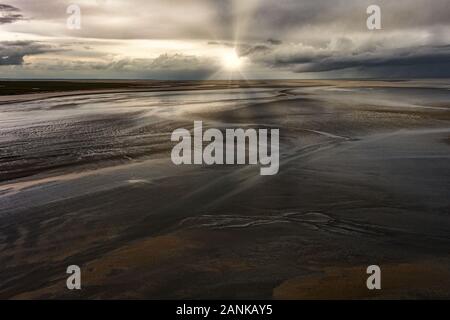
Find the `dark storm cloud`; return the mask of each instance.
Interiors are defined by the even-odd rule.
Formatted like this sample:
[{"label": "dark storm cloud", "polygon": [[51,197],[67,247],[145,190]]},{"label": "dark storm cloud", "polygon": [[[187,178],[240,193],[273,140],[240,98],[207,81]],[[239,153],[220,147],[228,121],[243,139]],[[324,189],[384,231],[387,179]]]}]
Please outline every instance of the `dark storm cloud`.
[{"label": "dark storm cloud", "polygon": [[24,18],[19,9],[13,6],[5,4],[0,4],[0,25],[5,24],[12,23],[16,21],[21,20]]},{"label": "dark storm cloud", "polygon": [[274,1],[264,0],[258,2],[258,5],[250,19],[248,37],[260,39],[267,36],[295,38],[298,31],[309,29],[318,29],[331,35],[343,31],[355,32],[366,30],[366,7],[375,4],[381,7],[383,26],[388,30],[401,30],[444,25],[449,25],[450,4],[449,0],[398,0],[394,1],[388,0],[313,0],[309,1],[287,0]]},{"label": "dark storm cloud", "polygon": [[443,46],[424,46],[401,49],[396,49],[356,52],[344,54],[333,52],[319,54],[305,53],[294,54],[284,57],[282,56],[266,57],[266,63],[273,67],[279,67],[288,68],[295,72],[319,72],[340,70],[350,68],[365,68],[384,67],[407,66],[414,68],[420,65],[444,65],[450,63],[450,44]]},{"label": "dark storm cloud", "polygon": [[[352,68],[361,68],[390,67],[395,67],[406,66],[412,68],[417,68],[418,66],[447,65],[450,63],[450,46],[443,46],[441,47],[426,47],[410,48],[407,50],[394,50],[377,54],[365,53],[353,56],[334,56],[317,59],[310,63],[296,67],[293,71],[297,72],[317,72],[337,70]],[[449,69],[447,71],[450,75]]]},{"label": "dark storm cloud", "polygon": [[0,65],[22,65],[24,62],[24,57],[27,56],[35,55],[58,51],[50,45],[37,42],[29,41],[4,41],[0,43]]}]

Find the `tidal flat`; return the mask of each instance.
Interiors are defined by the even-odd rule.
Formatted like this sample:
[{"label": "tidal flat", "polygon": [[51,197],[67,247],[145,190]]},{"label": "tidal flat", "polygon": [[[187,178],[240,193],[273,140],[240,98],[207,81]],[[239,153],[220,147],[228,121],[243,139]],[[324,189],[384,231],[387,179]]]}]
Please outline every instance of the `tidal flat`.
[{"label": "tidal flat", "polygon": [[[450,80],[394,81],[373,80],[179,81],[130,81],[89,83],[64,81],[53,87],[51,82],[0,81],[0,297],[16,299],[85,298],[116,299],[211,299],[215,298],[266,299],[450,298]],[[261,176],[256,165],[174,165],[169,157],[172,149],[171,133],[178,128],[192,129],[194,121],[202,121],[205,128],[279,128],[280,165],[278,175]],[[82,290],[69,291],[66,287],[66,267],[74,264],[80,266],[82,273]],[[382,271],[382,290],[369,291],[366,287],[366,268],[370,265],[379,265]]]}]

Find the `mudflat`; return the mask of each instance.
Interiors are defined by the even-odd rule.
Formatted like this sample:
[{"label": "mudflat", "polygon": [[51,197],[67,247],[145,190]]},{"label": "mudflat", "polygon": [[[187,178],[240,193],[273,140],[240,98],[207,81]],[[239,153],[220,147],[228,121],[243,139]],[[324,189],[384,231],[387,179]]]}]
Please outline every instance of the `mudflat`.
[{"label": "mudflat", "polygon": [[[1,81],[0,128],[0,298],[127,298],[148,299],[171,298],[259,298],[263,299],[332,298],[450,298],[450,240],[450,80],[382,81],[324,81],[204,81],[166,82],[124,81],[109,83],[59,83],[53,90],[51,84],[36,81],[29,84]],[[275,176],[261,176],[257,165],[173,165],[170,158],[172,131],[181,127],[191,129],[194,121],[203,121],[204,128],[280,128],[280,170]],[[382,290],[369,292],[365,285],[365,267],[378,264],[383,271]],[[82,291],[69,291],[66,287],[66,267],[74,263],[82,268]]]}]

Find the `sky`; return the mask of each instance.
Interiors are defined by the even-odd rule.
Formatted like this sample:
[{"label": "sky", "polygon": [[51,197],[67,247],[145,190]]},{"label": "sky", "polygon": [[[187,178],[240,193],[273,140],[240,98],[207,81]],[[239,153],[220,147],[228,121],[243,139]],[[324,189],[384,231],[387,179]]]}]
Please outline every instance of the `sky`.
[{"label": "sky", "polygon": [[[290,79],[352,78],[425,78],[450,77],[450,0],[200,0],[0,0],[0,78],[82,78],[105,79]],[[369,16],[366,11],[370,5],[378,5],[381,10],[381,30],[369,30],[365,22]],[[73,11],[66,12],[72,3],[80,9],[80,29],[69,28],[67,21],[73,22]]]}]

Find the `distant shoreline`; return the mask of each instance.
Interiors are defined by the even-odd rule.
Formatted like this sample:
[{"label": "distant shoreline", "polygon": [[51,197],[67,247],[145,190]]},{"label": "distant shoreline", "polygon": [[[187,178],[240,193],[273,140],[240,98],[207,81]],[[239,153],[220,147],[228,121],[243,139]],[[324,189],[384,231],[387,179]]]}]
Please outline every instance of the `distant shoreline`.
[{"label": "distant shoreline", "polygon": [[[242,80],[194,80],[178,81],[170,80],[166,81],[152,80],[0,80],[0,104],[6,104],[32,101],[51,98],[82,95],[117,93],[179,91],[210,90],[217,90],[247,88],[290,88],[323,86],[344,87],[366,87],[370,82],[370,87],[402,87],[406,86],[410,87],[416,85],[422,87],[429,83],[435,87],[435,81],[442,82],[442,79],[406,80],[374,80],[376,79],[360,80],[357,79],[353,80],[250,80],[246,81]],[[447,86],[450,87],[450,80]]]}]

